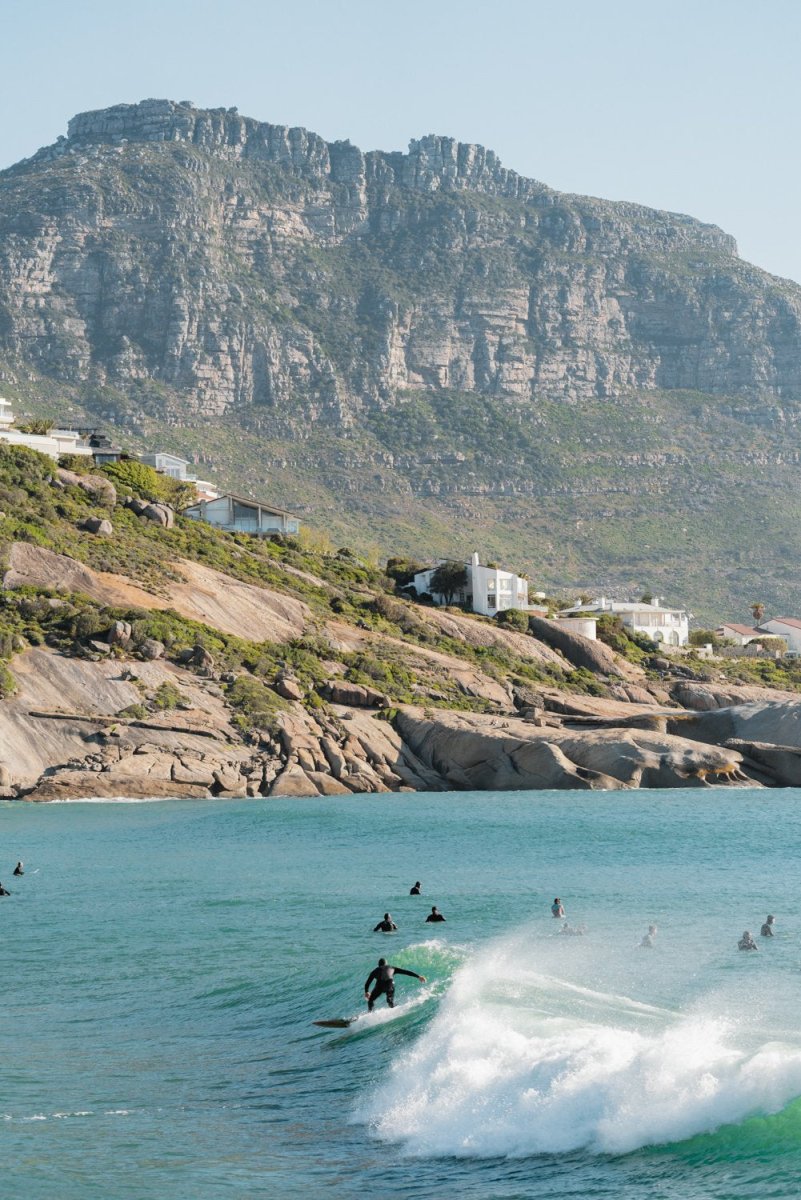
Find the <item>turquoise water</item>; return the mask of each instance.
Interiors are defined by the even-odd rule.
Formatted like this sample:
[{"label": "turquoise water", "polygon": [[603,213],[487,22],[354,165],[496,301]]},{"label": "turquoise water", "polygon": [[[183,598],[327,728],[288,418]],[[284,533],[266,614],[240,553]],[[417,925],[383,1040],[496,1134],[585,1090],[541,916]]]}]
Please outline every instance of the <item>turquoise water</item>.
[{"label": "turquoise water", "polygon": [[[0,1115],[4,1192],[34,1197],[204,1200],[208,1197],[359,1196],[441,1198],[796,1198],[801,1167],[801,792],[694,791],[664,792],[410,795],[318,800],[0,805],[2,880],[15,894],[0,901],[4,951]],[[345,1030],[318,1030],[311,1020],[360,1014],[362,983],[380,953],[427,976],[427,984],[399,978],[395,1012],[382,1008]],[[756,954],[737,953],[736,941],[746,927],[756,934],[768,910],[777,914],[777,936]],[[558,937],[548,906],[560,894],[572,925],[586,925],[585,937]],[[401,928],[395,936],[370,932],[387,908]],[[650,921],[660,926],[652,951],[637,946]],[[422,922],[432,902],[448,917],[438,928]],[[10,877],[17,857],[27,864],[23,880]],[[407,896],[419,877],[424,896]]]}]

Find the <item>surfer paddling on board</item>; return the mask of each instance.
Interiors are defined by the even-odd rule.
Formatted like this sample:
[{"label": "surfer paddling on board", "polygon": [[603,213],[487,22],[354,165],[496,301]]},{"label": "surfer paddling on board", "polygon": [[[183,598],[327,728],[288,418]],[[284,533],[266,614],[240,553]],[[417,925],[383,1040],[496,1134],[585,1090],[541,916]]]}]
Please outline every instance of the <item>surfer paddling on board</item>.
[{"label": "surfer paddling on board", "polygon": [[384,933],[397,931],[397,926],[393,921],[390,913],[385,913],[383,919],[374,928],[373,932],[384,932]]},{"label": "surfer paddling on board", "polygon": [[750,931],[745,930],[742,936],[738,943],[738,949],[742,951],[757,951],[758,947],[750,932]]},{"label": "surfer paddling on board", "polygon": [[422,983],[426,982],[425,977],[414,972],[388,964],[384,958],[380,958],[377,967],[371,972],[366,981],[364,989],[365,1000],[368,1004],[368,1011],[372,1011],[376,1000],[382,994],[386,995],[387,1004],[390,1008],[394,1007],[394,975],[403,975],[418,979]]},{"label": "surfer paddling on board", "polygon": [[560,899],[556,897],[551,908],[552,915],[554,919],[562,919],[566,916],[565,911]]}]

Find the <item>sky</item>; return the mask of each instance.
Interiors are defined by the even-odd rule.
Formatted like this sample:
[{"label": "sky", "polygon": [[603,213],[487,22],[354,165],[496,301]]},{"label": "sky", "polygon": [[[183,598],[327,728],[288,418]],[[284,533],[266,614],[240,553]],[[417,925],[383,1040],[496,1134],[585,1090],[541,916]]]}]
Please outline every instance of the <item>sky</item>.
[{"label": "sky", "polygon": [[329,140],[348,139],[363,149],[405,150],[410,139],[434,132],[491,147],[506,166],[558,189],[684,212],[719,225],[737,238],[741,256],[774,273],[801,281],[801,240],[797,235],[801,166],[798,150],[801,119],[801,2],[788,0],[493,0],[228,0],[0,0],[0,168],[8,166],[65,133],[68,118],[80,111],[153,97],[190,100],[200,107],[237,107],[242,114],[273,123],[305,126]]}]

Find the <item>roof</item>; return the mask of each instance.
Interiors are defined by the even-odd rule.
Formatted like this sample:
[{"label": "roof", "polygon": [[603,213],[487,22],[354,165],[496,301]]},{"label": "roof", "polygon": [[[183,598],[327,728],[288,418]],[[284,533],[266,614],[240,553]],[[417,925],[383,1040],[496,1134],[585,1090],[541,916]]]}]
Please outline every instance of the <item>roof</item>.
[{"label": "roof", "polygon": [[723,622],[719,628],[731,630],[742,636],[749,636],[753,635],[755,637],[759,636],[759,631],[755,628],[735,623]]},{"label": "roof", "polygon": [[187,510],[195,508],[200,508],[202,503],[212,503],[219,499],[228,499],[232,500],[236,503],[251,507],[262,509],[271,513],[299,520],[298,515],[265,502],[257,500],[251,497],[243,497],[237,494],[229,493],[221,493],[211,501],[202,501],[189,506]]},{"label": "roof", "polygon": [[160,450],[145,452],[140,455],[140,459],[159,458],[167,458],[188,465],[191,461],[171,452]]},{"label": "roof", "polygon": [[801,629],[801,620],[789,617],[775,617],[766,622],[765,622],[761,628],[768,624],[775,623],[781,624],[796,629]]},{"label": "roof", "polygon": [[643,612],[660,613],[682,613],[686,610],[678,608],[670,608],[645,602],[637,602],[608,600],[602,605],[599,599],[586,604],[577,604],[561,611],[565,613],[572,613],[585,612],[595,614],[612,613],[639,613]]}]

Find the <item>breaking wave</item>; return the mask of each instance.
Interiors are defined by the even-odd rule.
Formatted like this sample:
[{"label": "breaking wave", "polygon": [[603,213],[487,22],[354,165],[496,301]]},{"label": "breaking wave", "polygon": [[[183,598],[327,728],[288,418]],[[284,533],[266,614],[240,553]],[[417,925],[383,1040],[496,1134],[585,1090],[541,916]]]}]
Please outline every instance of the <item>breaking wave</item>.
[{"label": "breaking wave", "polygon": [[506,939],[459,967],[434,1019],[411,1048],[396,1059],[389,1077],[355,1116],[384,1140],[401,1143],[407,1153],[422,1156],[520,1156],[583,1150],[606,1154],[624,1154],[642,1147],[679,1142],[782,1109],[801,1094],[801,1044],[775,1040],[731,1013],[731,1006],[712,994],[683,1013],[644,1003],[612,991],[593,990],[542,970],[541,956],[530,945]]}]

